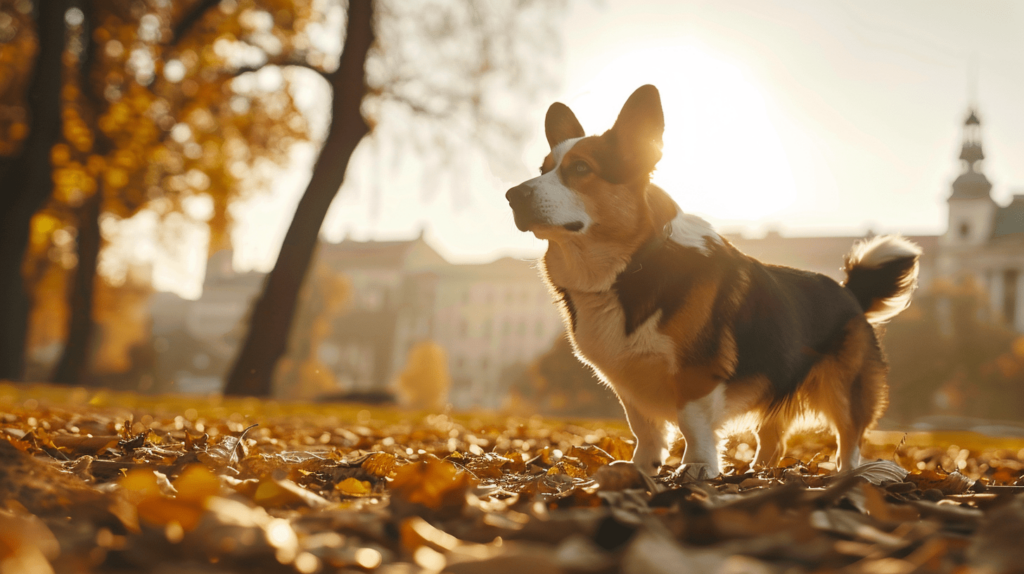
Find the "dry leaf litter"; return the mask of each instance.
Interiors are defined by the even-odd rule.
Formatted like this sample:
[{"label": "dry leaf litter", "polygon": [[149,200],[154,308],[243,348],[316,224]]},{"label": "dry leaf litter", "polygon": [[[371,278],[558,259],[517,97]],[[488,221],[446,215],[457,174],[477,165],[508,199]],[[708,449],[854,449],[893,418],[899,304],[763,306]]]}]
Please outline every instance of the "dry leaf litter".
[{"label": "dry leaf litter", "polygon": [[627,463],[633,447],[622,422],[572,422],[479,415],[421,414],[376,407],[309,405],[186,397],[154,397],[55,387],[0,385],[0,574],[65,572],[198,573],[247,572],[341,572],[489,574],[516,573],[671,573],[936,572],[979,573],[1024,571],[1024,442],[965,433],[932,435],[875,432],[864,451],[870,462],[849,473],[835,472],[833,443],[827,434],[806,433],[791,440],[790,455],[775,468],[750,468],[754,447],[741,437],[729,441],[726,475],[707,480],[683,481],[677,465],[666,466],[652,480]]}]

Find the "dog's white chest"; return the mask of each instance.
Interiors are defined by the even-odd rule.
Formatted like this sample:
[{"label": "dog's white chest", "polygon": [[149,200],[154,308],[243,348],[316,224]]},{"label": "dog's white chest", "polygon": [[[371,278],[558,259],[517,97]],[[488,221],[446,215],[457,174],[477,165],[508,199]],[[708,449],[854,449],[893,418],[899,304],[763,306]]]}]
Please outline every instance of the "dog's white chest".
[{"label": "dog's white chest", "polygon": [[576,313],[576,329],[574,335],[577,348],[586,360],[598,369],[617,390],[628,384],[631,378],[639,376],[653,368],[668,373],[675,372],[676,364],[673,339],[657,330],[661,312],[656,312],[631,333],[626,333],[624,311],[615,292],[591,293],[569,291]]}]

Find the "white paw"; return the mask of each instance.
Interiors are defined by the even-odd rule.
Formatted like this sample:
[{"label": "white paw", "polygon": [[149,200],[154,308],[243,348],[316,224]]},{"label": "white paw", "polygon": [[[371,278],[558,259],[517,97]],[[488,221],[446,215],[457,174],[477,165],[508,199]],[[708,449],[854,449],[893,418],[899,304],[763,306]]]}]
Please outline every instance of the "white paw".
[{"label": "white paw", "polygon": [[663,462],[661,454],[638,448],[632,459],[632,463],[642,472],[650,476],[655,476]]},{"label": "white paw", "polygon": [[674,475],[677,481],[684,482],[693,482],[709,480],[718,476],[721,474],[717,464],[701,463],[684,463],[679,466]]}]

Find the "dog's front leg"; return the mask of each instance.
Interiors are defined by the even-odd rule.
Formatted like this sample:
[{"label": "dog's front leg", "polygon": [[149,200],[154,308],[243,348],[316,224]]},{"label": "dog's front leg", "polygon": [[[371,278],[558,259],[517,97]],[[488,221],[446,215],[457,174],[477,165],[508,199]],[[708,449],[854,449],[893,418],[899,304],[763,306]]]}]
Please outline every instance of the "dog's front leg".
[{"label": "dog's front leg", "polygon": [[651,476],[655,475],[667,457],[668,451],[667,421],[661,420],[637,408],[632,403],[622,400],[629,426],[636,440],[636,446],[632,460],[633,464],[643,472]]},{"label": "dog's front leg", "polygon": [[724,393],[717,389],[703,398],[687,402],[678,412],[678,424],[686,443],[684,454],[678,471],[685,479],[694,480],[714,477],[721,474],[719,461],[718,440],[715,431],[722,418]]}]

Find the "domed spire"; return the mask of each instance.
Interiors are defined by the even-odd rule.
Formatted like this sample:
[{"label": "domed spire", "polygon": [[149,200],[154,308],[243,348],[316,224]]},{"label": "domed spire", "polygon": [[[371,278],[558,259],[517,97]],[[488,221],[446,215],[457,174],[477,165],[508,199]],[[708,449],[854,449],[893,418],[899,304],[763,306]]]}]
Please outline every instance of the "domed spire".
[{"label": "domed spire", "polygon": [[984,157],[981,141],[981,123],[976,112],[972,107],[964,123],[962,148],[959,159],[963,161],[963,171],[953,184],[953,192],[950,199],[961,199],[984,198],[989,197],[992,186],[981,170],[981,163]]}]

